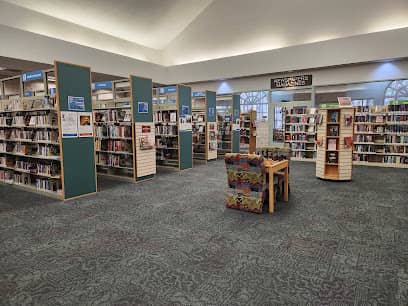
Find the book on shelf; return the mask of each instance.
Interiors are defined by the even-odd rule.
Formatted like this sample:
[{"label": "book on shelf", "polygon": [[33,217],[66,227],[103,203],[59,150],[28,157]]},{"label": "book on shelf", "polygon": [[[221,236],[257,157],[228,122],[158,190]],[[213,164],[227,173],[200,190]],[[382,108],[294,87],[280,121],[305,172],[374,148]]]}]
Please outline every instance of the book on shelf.
[{"label": "book on shelf", "polygon": [[337,140],[335,139],[328,139],[327,142],[327,149],[330,150],[337,150]]},{"label": "book on shelf", "polygon": [[333,112],[329,112],[330,122],[336,123],[338,122],[338,118],[339,114],[338,111],[331,111]]},{"label": "book on shelf", "polygon": [[337,164],[338,162],[338,152],[327,152],[327,158],[326,162],[330,164]]}]

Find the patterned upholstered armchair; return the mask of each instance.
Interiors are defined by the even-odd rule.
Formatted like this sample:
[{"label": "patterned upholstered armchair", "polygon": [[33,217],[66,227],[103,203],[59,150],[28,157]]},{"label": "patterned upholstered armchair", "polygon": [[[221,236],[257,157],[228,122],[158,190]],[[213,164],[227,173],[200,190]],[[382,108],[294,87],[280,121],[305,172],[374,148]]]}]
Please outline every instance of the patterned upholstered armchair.
[{"label": "patterned upholstered armchair", "polygon": [[247,154],[229,153],[225,155],[225,161],[228,180],[228,184],[226,192],[226,206],[230,208],[234,208],[251,212],[262,213],[264,200],[266,199],[267,183],[266,179],[267,177],[266,170],[264,164],[264,158],[261,156],[253,154]]}]

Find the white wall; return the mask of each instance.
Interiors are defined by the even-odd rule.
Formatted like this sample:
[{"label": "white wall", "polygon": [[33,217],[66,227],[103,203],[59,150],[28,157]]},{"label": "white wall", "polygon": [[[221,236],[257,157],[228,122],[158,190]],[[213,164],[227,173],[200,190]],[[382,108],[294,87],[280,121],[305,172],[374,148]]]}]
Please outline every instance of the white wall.
[{"label": "white wall", "polygon": [[168,79],[172,82],[192,82],[205,80],[226,79],[251,75],[258,75],[288,71],[320,68],[324,67],[376,61],[388,59],[404,58],[408,56],[408,28],[396,30],[362,35],[309,44],[238,56],[209,61],[169,67],[169,72]]},{"label": "white wall", "polygon": [[270,74],[262,76],[258,76],[216,81],[193,83],[191,84],[193,91],[206,90],[210,90],[215,91],[219,94],[228,93],[232,93],[255,90],[270,89],[270,79],[284,76],[288,76],[302,74],[313,74],[313,85],[316,86],[365,82],[399,79],[408,79],[408,59],[390,62],[383,62],[360,64],[336,67],[331,67],[312,70],[305,70],[298,72],[286,73]]},{"label": "white wall", "polygon": [[162,66],[111,53],[56,39],[1,25],[0,26],[1,56],[9,57],[49,64],[53,64],[54,60],[64,61],[91,67],[92,71],[113,75],[127,77],[131,74],[151,78],[157,82],[166,83],[166,68]]}]

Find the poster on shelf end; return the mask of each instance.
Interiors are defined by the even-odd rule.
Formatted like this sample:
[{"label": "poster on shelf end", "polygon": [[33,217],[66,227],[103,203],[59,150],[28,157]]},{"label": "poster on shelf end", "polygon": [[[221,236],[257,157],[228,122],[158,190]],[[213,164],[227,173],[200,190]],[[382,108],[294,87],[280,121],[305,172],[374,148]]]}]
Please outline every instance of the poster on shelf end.
[{"label": "poster on shelf end", "polygon": [[92,112],[79,112],[81,113],[77,113],[78,119],[78,127],[79,137],[93,137],[93,127],[92,116]]}]

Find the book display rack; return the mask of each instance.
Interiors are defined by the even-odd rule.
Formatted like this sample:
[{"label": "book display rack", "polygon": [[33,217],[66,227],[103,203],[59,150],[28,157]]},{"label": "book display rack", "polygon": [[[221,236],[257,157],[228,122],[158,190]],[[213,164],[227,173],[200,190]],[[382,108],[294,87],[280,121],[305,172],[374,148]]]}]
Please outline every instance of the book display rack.
[{"label": "book display rack", "polygon": [[96,159],[98,173],[111,176],[137,181],[152,177],[156,173],[155,160],[154,131],[152,111],[152,81],[149,79],[133,76],[128,79],[93,83],[93,112],[95,127],[95,137]]},{"label": "book display rack", "polygon": [[316,176],[323,179],[334,180],[351,180],[352,174],[352,157],[353,135],[354,108],[350,107],[346,108],[326,108],[320,109],[317,118],[317,148],[316,171]]},{"label": "book display rack", "polygon": [[218,132],[217,141],[217,155],[221,157],[225,155],[225,153],[238,153],[240,149],[240,126],[239,122],[240,112],[240,95],[217,95],[217,104],[216,108],[217,114],[217,128]]},{"label": "book display rack", "polygon": [[213,160],[217,158],[217,129],[215,113],[216,103],[215,96],[216,98],[215,92],[205,91],[203,92],[193,92],[192,97],[192,122],[193,144],[193,158],[199,160]]},{"label": "book display rack", "polygon": [[316,161],[316,121],[317,109],[303,106],[296,106],[292,108],[284,110],[284,142],[291,150],[292,160],[305,161]]},{"label": "book display rack", "polygon": [[156,162],[158,166],[162,166],[175,167],[181,170],[192,168],[192,160],[193,156],[192,143],[191,88],[183,85],[170,86],[157,88],[153,90],[153,106],[155,130]]},{"label": "book display rack", "polygon": [[255,110],[252,110],[247,113],[241,113],[240,118],[240,149],[241,153],[255,153],[256,149],[256,117],[257,115]]},{"label": "book display rack", "polygon": [[408,168],[408,101],[391,101],[388,106],[358,106],[355,114],[353,163],[357,165],[363,165],[404,168]]},{"label": "book display rack", "polygon": [[[21,76],[1,80],[3,98],[0,102],[0,181],[32,191],[51,196],[64,200],[96,192],[96,186],[93,139],[91,134],[81,133],[81,122],[89,120],[91,104],[90,69],[85,67],[59,62],[55,62],[54,69],[33,71],[25,73]],[[69,113],[74,122],[69,122],[70,131],[66,130],[66,119]],[[73,155],[82,157],[77,163],[73,161]],[[79,169],[80,173],[74,174]]]}]

